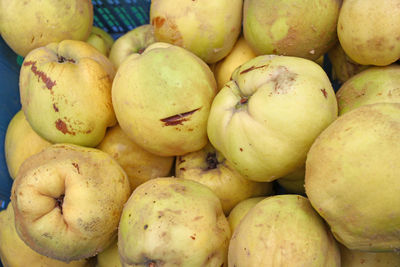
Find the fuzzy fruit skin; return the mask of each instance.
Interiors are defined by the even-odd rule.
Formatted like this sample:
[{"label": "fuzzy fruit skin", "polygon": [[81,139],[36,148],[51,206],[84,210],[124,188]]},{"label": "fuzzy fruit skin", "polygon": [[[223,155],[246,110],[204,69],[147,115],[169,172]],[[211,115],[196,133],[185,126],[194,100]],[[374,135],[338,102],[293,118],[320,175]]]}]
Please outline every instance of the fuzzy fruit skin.
[{"label": "fuzzy fruit skin", "polygon": [[141,184],[151,179],[158,177],[164,177],[169,175],[173,166],[174,157],[162,157],[151,153],[145,150],[132,141],[122,130],[120,126],[118,125],[108,129],[106,134],[102,141],[97,148],[105,152],[106,152],[114,158],[124,170],[128,176],[132,191]]},{"label": "fuzzy fruit skin", "polygon": [[256,56],[256,55],[251,48],[247,43],[242,35],[237,41],[229,54],[224,58],[216,63],[214,73],[217,83],[218,89],[220,89],[229,81],[234,70],[242,64],[248,61]]},{"label": "fuzzy fruit skin", "polygon": [[246,40],[257,55],[274,54],[301,57],[313,60],[320,58],[325,53],[337,42],[336,27],[342,0],[328,0],[324,1],[314,0],[297,0],[293,1],[281,0],[245,0],[243,10],[243,32]]},{"label": "fuzzy fruit skin", "polygon": [[[155,37],[158,42],[165,42],[180,46],[194,53],[207,63],[214,63],[222,59],[230,52],[236,41],[241,31],[242,13],[243,0],[221,0],[217,1],[213,0],[194,1],[178,0],[152,0],[150,8],[150,20],[154,28]],[[209,15],[212,13],[217,15]]]},{"label": "fuzzy fruit skin", "polygon": [[304,181],[305,179],[305,166],[303,165],[302,167],[287,175],[278,179],[277,180],[277,181],[286,191],[290,193],[294,193],[304,195],[305,193]]},{"label": "fuzzy fruit skin", "polygon": [[363,65],[370,65],[385,66],[394,62],[400,58],[400,25],[399,27],[400,7],[399,2],[395,0],[376,1],[372,0],[346,0],[343,3],[339,16],[337,27],[338,38],[343,49],[350,58],[356,62]]},{"label": "fuzzy fruit skin", "polygon": [[309,266],[340,267],[340,258],[339,249],[337,244],[325,223],[312,207],[307,199],[298,195],[275,195],[277,196],[268,197],[258,203],[248,211],[235,230],[230,241],[228,256],[228,267],[288,266]]},{"label": "fuzzy fruit skin", "polygon": [[400,130],[400,103],[377,103],[363,106],[353,110],[341,116],[324,131],[320,135],[312,146],[307,156],[305,184],[306,193],[316,211],[326,220],[337,240],[350,249],[375,252],[400,250],[400,199],[398,195],[400,188],[399,174],[400,170]]},{"label": "fuzzy fruit skin", "polygon": [[103,139],[106,128],[117,124],[111,100],[111,88],[115,70],[111,62],[96,49],[86,42],[70,40],[65,40],[59,43],[52,43],[46,46],[35,49],[26,56],[21,67],[19,82],[21,105],[27,120],[34,130],[43,138],[53,143],[71,143],[84,146],[94,147]]},{"label": "fuzzy fruit skin", "polygon": [[380,252],[376,253],[372,252],[367,252],[352,250],[347,249],[344,245],[340,245],[341,262],[341,266],[344,267],[389,267],[400,266],[400,255],[395,252]]},{"label": "fuzzy fruit skin", "polygon": [[304,164],[308,150],[315,139],[337,116],[337,104],[335,95],[329,79],[324,71],[317,63],[301,58],[270,55],[256,57],[237,68],[232,76],[232,81],[228,82],[218,93],[213,101],[208,120],[207,132],[211,144],[226,157],[243,176],[251,180],[269,182],[291,173]]},{"label": "fuzzy fruit skin", "polygon": [[155,42],[154,32],[153,25],[146,24],[138,27],[126,33],[117,39],[111,48],[109,59],[114,65],[117,69],[128,56],[135,53],[139,53],[146,48],[151,44]]},{"label": "fuzzy fruit skin", "polygon": [[32,1],[10,0],[0,0],[0,32],[2,37],[10,47],[13,50],[18,54],[24,57],[33,49],[43,46],[53,42],[59,42],[63,40],[77,40],[86,41],[91,32],[93,21],[93,8],[91,0],[74,0],[62,1],[46,0]]},{"label": "fuzzy fruit skin", "polygon": [[177,157],[175,171],[175,176],[181,178],[193,180],[209,187],[220,199],[224,213],[228,215],[234,206],[243,200],[251,197],[262,196],[266,196],[272,194],[272,183],[261,183],[252,181],[245,178],[237,172],[230,162],[227,161],[211,144],[207,144],[204,148],[198,151],[192,152],[182,156]]},{"label": "fuzzy fruit skin", "polygon": [[39,153],[32,156],[23,163],[12,187],[11,200],[15,214],[15,224],[18,234],[25,243],[37,252],[43,255],[66,262],[91,257],[107,248],[116,238],[118,225],[123,206],[131,192],[128,179],[124,171],[113,158],[106,153],[96,149],[67,144],[55,144]]},{"label": "fuzzy fruit skin", "polygon": [[383,67],[372,67],[359,73],[348,80],[342,85],[336,94],[338,102],[339,114],[340,116],[354,109],[364,105],[382,102],[391,103],[400,103],[400,66],[393,63],[392,65]]},{"label": "fuzzy fruit skin", "polygon": [[38,266],[41,267],[90,267],[89,263],[85,260],[74,261],[67,263],[50,258],[40,254],[34,251],[21,240],[17,233],[15,227],[13,205],[10,203],[7,208],[7,209],[0,212],[0,256],[2,264],[6,267]]},{"label": "fuzzy fruit skin", "polygon": [[118,247],[117,242],[115,242],[112,244],[106,249],[97,255],[97,263],[96,267],[122,267],[122,265],[118,251]]},{"label": "fuzzy fruit skin", "polygon": [[113,105],[118,122],[124,132],[137,144],[151,153],[162,156],[170,156],[181,155],[201,149],[207,144],[207,121],[212,100],[216,93],[216,81],[209,67],[197,56],[183,48],[165,43],[153,43],[141,54],[134,54],[128,57],[119,68],[113,83],[112,92]]},{"label": "fuzzy fruit skin", "polygon": [[338,80],[342,84],[353,76],[362,71],[368,68],[369,66],[356,63],[348,57],[341,46],[339,42],[335,46],[330,49],[327,54],[332,65],[332,72],[331,74],[334,79]]},{"label": "fuzzy fruit skin", "polygon": [[114,43],[114,40],[112,36],[108,33],[102,29],[95,26],[93,26],[92,29],[91,33],[88,38],[86,42],[90,44],[95,47],[98,51],[102,53],[103,55],[108,56],[112,47]]},{"label": "fuzzy fruit skin", "polygon": [[15,179],[16,176],[21,165],[28,157],[37,153],[50,146],[51,146],[51,143],[40,137],[31,127],[27,121],[24,114],[22,110],[19,110],[14,116],[10,122],[7,128],[4,147],[5,151],[5,156],[8,169],[11,178]]},{"label": "fuzzy fruit skin", "polygon": [[228,217],[228,221],[231,229],[232,234],[233,233],[241,221],[252,207],[253,207],[259,202],[264,199],[266,198],[264,197],[255,197],[253,198],[249,198],[244,200],[240,202],[233,208]]},{"label": "fuzzy fruit skin", "polygon": [[123,266],[135,266],[139,267],[154,266],[163,266],[167,267],[178,266],[187,267],[206,266],[219,267],[226,263],[228,246],[230,235],[229,223],[223,213],[219,199],[209,188],[199,183],[186,179],[171,177],[153,179],[139,186],[133,193],[125,205],[119,225],[118,240],[118,248]]}]

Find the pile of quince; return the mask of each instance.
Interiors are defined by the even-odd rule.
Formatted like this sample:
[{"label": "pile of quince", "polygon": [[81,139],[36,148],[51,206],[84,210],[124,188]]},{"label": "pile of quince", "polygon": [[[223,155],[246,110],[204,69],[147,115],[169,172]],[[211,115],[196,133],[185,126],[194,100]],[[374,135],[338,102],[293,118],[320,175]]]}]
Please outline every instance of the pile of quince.
[{"label": "pile of quince", "polygon": [[[19,88],[22,109],[11,119],[6,133],[5,152],[9,173],[13,180],[9,207],[0,213],[0,257],[4,266],[143,266],[156,267],[179,266],[233,266],[400,266],[400,67],[396,62],[400,57],[400,0],[293,0],[153,0],[150,7],[149,22],[126,33],[116,39],[102,29],[93,26],[93,3],[88,0],[0,0],[0,35],[13,51],[24,58],[20,69]],[[337,93],[332,86],[332,80],[341,82]]]}]

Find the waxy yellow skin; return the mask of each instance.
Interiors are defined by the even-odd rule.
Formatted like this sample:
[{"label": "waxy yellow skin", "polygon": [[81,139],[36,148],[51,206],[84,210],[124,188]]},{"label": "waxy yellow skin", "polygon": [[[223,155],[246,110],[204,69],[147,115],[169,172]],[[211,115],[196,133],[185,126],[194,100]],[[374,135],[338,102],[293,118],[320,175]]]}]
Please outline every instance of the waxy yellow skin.
[{"label": "waxy yellow skin", "polygon": [[211,104],[216,92],[216,81],[209,67],[198,57],[184,48],[166,43],[153,43],[141,54],[134,54],[128,57],[119,68],[113,83],[112,92],[113,105],[118,122],[124,132],[137,144],[151,153],[162,156],[170,156],[181,155],[201,149],[207,144],[207,121]]},{"label": "waxy yellow skin", "polygon": [[264,199],[259,202],[248,211],[234,231],[229,245],[228,262],[229,267],[289,266],[297,267],[310,266],[340,267],[340,258],[339,249],[337,244],[324,221],[312,207],[307,198],[297,195],[275,195]]},{"label": "waxy yellow skin", "polygon": [[85,260],[73,261],[68,263],[56,260],[45,256],[38,253],[33,250],[21,240],[15,228],[14,212],[11,202],[6,209],[0,212],[0,257],[4,267],[36,266],[45,267],[90,267],[89,263]]},{"label": "waxy yellow skin", "polygon": [[43,138],[53,143],[71,143],[84,146],[94,147],[102,140],[107,128],[116,124],[116,120],[111,100],[111,88],[115,70],[111,62],[95,48],[86,42],[69,40],[65,40],[59,43],[52,43],[44,47],[38,48],[30,52],[25,58],[21,68],[19,81],[21,105],[27,120],[33,129]]},{"label": "waxy yellow skin", "polygon": [[95,26],[93,26],[92,29],[91,33],[86,41],[88,43],[95,47],[97,50],[107,57],[108,57],[109,54],[112,47],[114,43],[114,40],[112,36],[108,33],[102,29]]},{"label": "waxy yellow skin", "polygon": [[344,267],[356,267],[360,266],[365,267],[387,267],[400,266],[400,257],[399,253],[395,252],[367,252],[354,250],[350,250],[344,246],[340,244],[341,266]]},{"label": "waxy yellow skin", "polygon": [[237,204],[231,211],[228,217],[228,222],[229,222],[232,233],[233,233],[241,221],[252,207],[253,207],[259,202],[264,199],[266,198],[264,197],[255,197],[253,198],[249,198],[242,201]]},{"label": "waxy yellow skin", "polygon": [[96,267],[122,267],[122,265],[118,251],[117,241],[112,244],[106,249],[97,255],[96,260],[97,258]]},{"label": "waxy yellow skin", "polygon": [[350,58],[357,63],[364,65],[368,65],[385,66],[393,63],[400,58],[400,28],[399,24],[400,10],[400,6],[398,0],[387,0],[383,1],[367,0],[345,0],[340,11],[337,27],[337,32],[340,43],[343,49]]},{"label": "waxy yellow skin", "polygon": [[243,10],[243,31],[245,39],[253,50],[257,55],[276,54],[281,55],[301,57],[313,60],[316,60],[326,53],[337,41],[336,27],[342,0],[323,0],[325,1],[314,0],[245,0]]},{"label": "waxy yellow skin", "polygon": [[345,82],[353,76],[358,73],[368,68],[368,65],[362,65],[357,63],[350,59],[341,46],[339,41],[335,46],[330,49],[327,54],[332,65],[332,70],[331,74],[333,79],[337,80],[341,83]]},{"label": "waxy yellow skin", "polygon": [[222,88],[230,79],[233,72],[237,67],[255,57],[257,56],[250,47],[242,35],[237,41],[229,54],[224,58],[216,63],[214,73],[217,82],[218,90]]},{"label": "waxy yellow skin", "polygon": [[315,62],[302,58],[268,55],[256,57],[237,68],[232,76],[232,80],[225,85],[214,98],[210,112],[207,130],[211,144],[227,158],[238,171],[247,179],[266,182],[275,180],[292,172],[304,165],[307,152],[315,139],[337,116],[337,104],[335,95],[330,82],[324,70]]},{"label": "waxy yellow skin", "polygon": [[119,226],[118,239],[118,248],[123,266],[134,266],[139,267],[158,266],[171,267],[180,266],[184,267],[205,266],[219,267],[226,263],[230,233],[228,221],[223,213],[219,199],[209,188],[199,183],[186,179],[171,177],[164,177],[150,180],[140,186],[134,191],[124,207]]},{"label": "waxy yellow skin", "polygon": [[293,193],[300,194],[304,195],[305,193],[304,181],[305,177],[305,166],[303,165],[302,167],[287,175],[276,180],[288,193]]},{"label": "waxy yellow skin", "polygon": [[338,102],[339,114],[340,116],[354,109],[364,105],[382,102],[391,103],[400,103],[400,66],[396,64],[392,64],[392,65],[381,67],[374,66],[355,75],[344,83],[337,92],[336,94]]},{"label": "waxy yellow skin", "polygon": [[305,183],[306,193],[315,210],[322,216],[329,225],[336,239],[350,249],[375,252],[400,250],[400,199],[398,195],[400,188],[399,174],[400,170],[400,142],[400,103],[377,103],[360,107],[348,112],[340,117],[321,133],[312,146],[307,157]]},{"label": "waxy yellow skin", "polygon": [[110,52],[109,58],[116,68],[118,69],[122,63],[129,55],[142,52],[151,44],[155,42],[154,31],[153,26],[149,24],[145,24],[138,27],[126,33],[118,38],[113,45]]},{"label": "waxy yellow skin", "polygon": [[221,202],[224,213],[228,215],[232,209],[241,201],[248,198],[258,196],[266,196],[272,194],[272,183],[262,183],[249,180],[245,178],[235,170],[231,163],[226,160],[220,153],[213,148],[211,144],[207,144],[204,148],[198,151],[192,152],[182,156],[177,157],[175,171],[175,176],[181,178],[193,180],[209,187],[217,195]]},{"label": "waxy yellow skin", "polygon": [[113,157],[125,171],[129,179],[132,191],[141,184],[151,179],[158,177],[164,177],[169,175],[173,166],[174,157],[164,157],[153,154],[144,149],[132,141],[123,131],[119,125],[116,125],[108,130],[102,141],[97,148],[107,153]]},{"label": "waxy yellow skin", "polygon": [[93,8],[91,0],[72,0],[64,1],[44,0],[34,1],[12,0],[0,0],[0,33],[2,37],[10,47],[16,53],[24,57],[31,51],[36,48],[44,46],[53,42],[59,42],[63,40],[77,40],[86,41],[90,34],[93,23]]},{"label": "waxy yellow skin", "polygon": [[180,46],[194,53],[207,63],[214,63],[222,59],[230,52],[236,41],[241,31],[243,0],[207,0],[197,1],[175,0],[152,0],[150,8],[150,21],[154,28],[155,39],[159,42],[165,42]]},{"label": "waxy yellow skin", "polygon": [[23,163],[13,184],[11,195],[11,202],[14,208],[16,229],[22,240],[34,250],[43,255],[67,262],[94,256],[109,246],[116,238],[118,225],[124,204],[128,199],[131,192],[128,178],[123,170],[113,158],[106,153],[94,148],[90,148],[68,144],[55,144],[39,153],[32,156]]},{"label": "waxy yellow skin", "polygon": [[27,121],[24,114],[22,110],[21,110],[16,113],[12,119],[9,124],[6,132],[4,148],[5,150],[5,156],[8,169],[11,178],[15,179],[16,176],[21,165],[28,157],[37,153],[50,146],[51,146],[51,143],[40,137],[31,127]]}]

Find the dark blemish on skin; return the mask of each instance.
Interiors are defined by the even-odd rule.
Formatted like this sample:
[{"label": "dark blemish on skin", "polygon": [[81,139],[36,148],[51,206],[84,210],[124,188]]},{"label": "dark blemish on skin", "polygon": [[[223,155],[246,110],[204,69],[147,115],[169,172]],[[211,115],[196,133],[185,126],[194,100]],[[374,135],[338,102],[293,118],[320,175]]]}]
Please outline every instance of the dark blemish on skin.
[{"label": "dark blemish on skin", "polygon": [[322,89],[320,89],[323,94],[325,98],[327,98],[327,94],[328,96],[326,89],[324,88]]},{"label": "dark blemish on skin", "polygon": [[188,119],[187,117],[191,115],[195,112],[201,109],[202,108],[199,108],[186,112],[178,114],[168,117],[159,120],[165,123],[163,124],[166,126],[168,126],[182,125],[184,121],[187,121]]},{"label": "dark blemish on skin", "polygon": [[239,148],[242,153],[243,149],[244,148]]},{"label": "dark blemish on skin", "polygon": [[38,62],[34,61],[28,61],[23,63],[23,66],[31,66],[31,70],[34,74],[36,76],[44,82],[47,88],[50,90],[52,89],[55,84],[56,86],[56,81],[52,81],[44,72],[38,70],[36,64]]},{"label": "dark blemish on skin", "polygon": [[165,22],[165,18],[159,17],[160,16],[153,18],[151,24],[157,28],[158,28],[162,27]]},{"label": "dark blemish on skin", "polygon": [[142,54],[145,50],[147,48],[143,47],[145,48],[140,48],[137,53],[140,54]]},{"label": "dark blemish on skin", "polygon": [[57,129],[63,133],[64,134],[68,134],[75,135],[75,133],[74,132],[70,132],[68,129],[66,124],[63,120],[59,119],[55,122],[55,124]]},{"label": "dark blemish on skin", "polygon": [[259,67],[253,66],[251,66],[251,67],[244,70],[239,73],[242,74],[243,74],[251,71],[257,69],[263,68],[269,66],[267,65],[263,65],[261,66],[257,66]]},{"label": "dark blemish on skin", "polygon": [[190,236],[191,239],[194,240],[196,239],[195,236]]},{"label": "dark blemish on skin", "polygon": [[66,58],[62,56],[59,56],[58,54],[58,63],[62,63],[66,62],[75,63],[75,60],[74,59]]},{"label": "dark blemish on skin", "polygon": [[65,195],[63,194],[61,195],[57,198],[55,199],[56,201],[55,206],[59,208],[62,215],[63,213],[63,207],[62,209],[63,202]]},{"label": "dark blemish on skin", "polygon": [[76,169],[78,173],[79,175],[80,173],[80,171],[78,163],[72,163],[72,164]]},{"label": "dark blemish on skin", "polygon": [[208,152],[206,156],[207,170],[211,170],[217,168],[218,164],[219,164],[216,153],[214,152]]},{"label": "dark blemish on skin", "polygon": [[178,156],[178,160],[180,163],[184,163],[186,161],[184,158],[183,160],[181,156]]},{"label": "dark blemish on skin", "polygon": [[192,220],[195,221],[196,221],[204,217],[205,216],[197,216]]},{"label": "dark blemish on skin", "polygon": [[248,98],[246,97],[242,97],[239,102],[241,103],[239,104],[243,104],[242,105],[247,103],[248,102]]},{"label": "dark blemish on skin", "polygon": [[56,111],[54,112],[59,112],[59,110],[57,106],[53,103],[53,109]]},{"label": "dark blemish on skin", "polygon": [[145,231],[148,227],[147,223],[145,226],[144,224],[144,229]]},{"label": "dark blemish on skin", "polygon": [[179,169],[182,171],[186,171],[186,169],[182,167]]}]

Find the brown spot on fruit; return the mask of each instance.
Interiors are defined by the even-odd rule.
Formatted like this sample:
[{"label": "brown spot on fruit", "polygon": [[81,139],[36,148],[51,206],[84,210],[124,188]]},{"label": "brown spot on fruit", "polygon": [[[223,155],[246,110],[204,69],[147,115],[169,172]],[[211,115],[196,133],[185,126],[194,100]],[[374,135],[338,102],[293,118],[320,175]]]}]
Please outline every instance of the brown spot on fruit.
[{"label": "brown spot on fruit", "polygon": [[252,71],[252,70],[264,68],[270,66],[267,64],[265,65],[255,67],[257,66],[251,66],[251,67],[244,70],[239,73],[242,74]]},{"label": "brown spot on fruit", "polygon": [[326,89],[324,88],[322,89],[320,89],[323,94],[325,98],[327,98],[327,94],[328,96]]},{"label": "brown spot on fruit", "polygon": [[75,63],[75,60],[74,59],[66,58],[62,56],[58,55],[58,63],[62,63],[66,62]]},{"label": "brown spot on fruit", "polygon": [[59,110],[57,106],[55,106],[57,105],[53,103],[53,110],[54,108],[55,112],[59,112]]},{"label": "brown spot on fruit", "polygon": [[183,46],[183,39],[178,27],[174,21],[170,18],[166,18],[160,17],[159,16],[152,19],[151,23],[154,27],[155,29],[155,36],[158,40],[176,45],[184,47]]},{"label": "brown spot on fruit", "polygon": [[161,17],[158,16],[158,17],[153,18],[151,23],[154,27],[159,28],[163,26],[165,22],[165,18]]},{"label": "brown spot on fruit", "polygon": [[64,134],[68,134],[75,135],[75,133],[68,130],[66,123],[64,121],[60,119],[58,119],[55,123],[57,129],[63,133]]},{"label": "brown spot on fruit", "polygon": [[239,102],[241,103],[239,104],[243,104],[242,105],[247,103],[248,102],[248,98],[246,97],[242,97]]},{"label": "brown spot on fruit", "polygon": [[275,71],[271,74],[271,80],[274,84],[274,91],[272,91],[276,94],[285,94],[289,92],[295,80],[296,80],[297,74],[288,70],[288,68],[284,66],[278,66]]},{"label": "brown spot on fruit", "polygon": [[145,231],[148,227],[147,223],[145,226],[144,224],[144,229]]},{"label": "brown spot on fruit", "polygon": [[172,184],[170,185],[174,190],[174,191],[178,193],[183,194],[186,192],[186,187],[184,185],[176,184]]},{"label": "brown spot on fruit", "polygon": [[163,124],[166,126],[184,125],[183,124],[183,122],[189,120],[188,116],[192,115],[192,114],[201,109],[201,107],[190,111],[178,114],[168,117],[159,120],[165,123]]},{"label": "brown spot on fruit", "polygon": [[190,236],[191,239],[194,240],[196,239],[195,236]]},{"label": "brown spot on fruit", "polygon": [[63,214],[63,207],[62,209],[63,202],[65,195],[63,194],[61,195],[57,198],[55,198],[56,202],[55,201],[55,206],[60,209],[61,214]]},{"label": "brown spot on fruit", "polygon": [[218,164],[219,164],[216,153],[214,152],[210,152],[208,153],[207,153],[206,157],[205,161],[206,159],[207,166],[206,170],[211,170],[217,168]]},{"label": "brown spot on fruit", "polygon": [[182,167],[178,170],[182,171],[186,171],[186,169]]},{"label": "brown spot on fruit", "polygon": [[79,175],[80,173],[80,169],[78,163],[74,163],[76,162],[72,163],[72,164],[76,169]]},{"label": "brown spot on fruit", "polygon": [[193,218],[193,221],[196,221],[203,218],[205,216],[195,216],[197,217]]},{"label": "brown spot on fruit", "polygon": [[42,80],[43,84],[44,82],[46,86],[50,91],[52,89],[55,84],[56,86],[56,81],[52,81],[44,72],[38,70],[36,64],[38,62],[34,61],[28,61],[23,63],[23,66],[30,66],[31,70],[35,76]]},{"label": "brown spot on fruit", "polygon": [[244,148],[239,148],[242,153],[243,149]]}]

